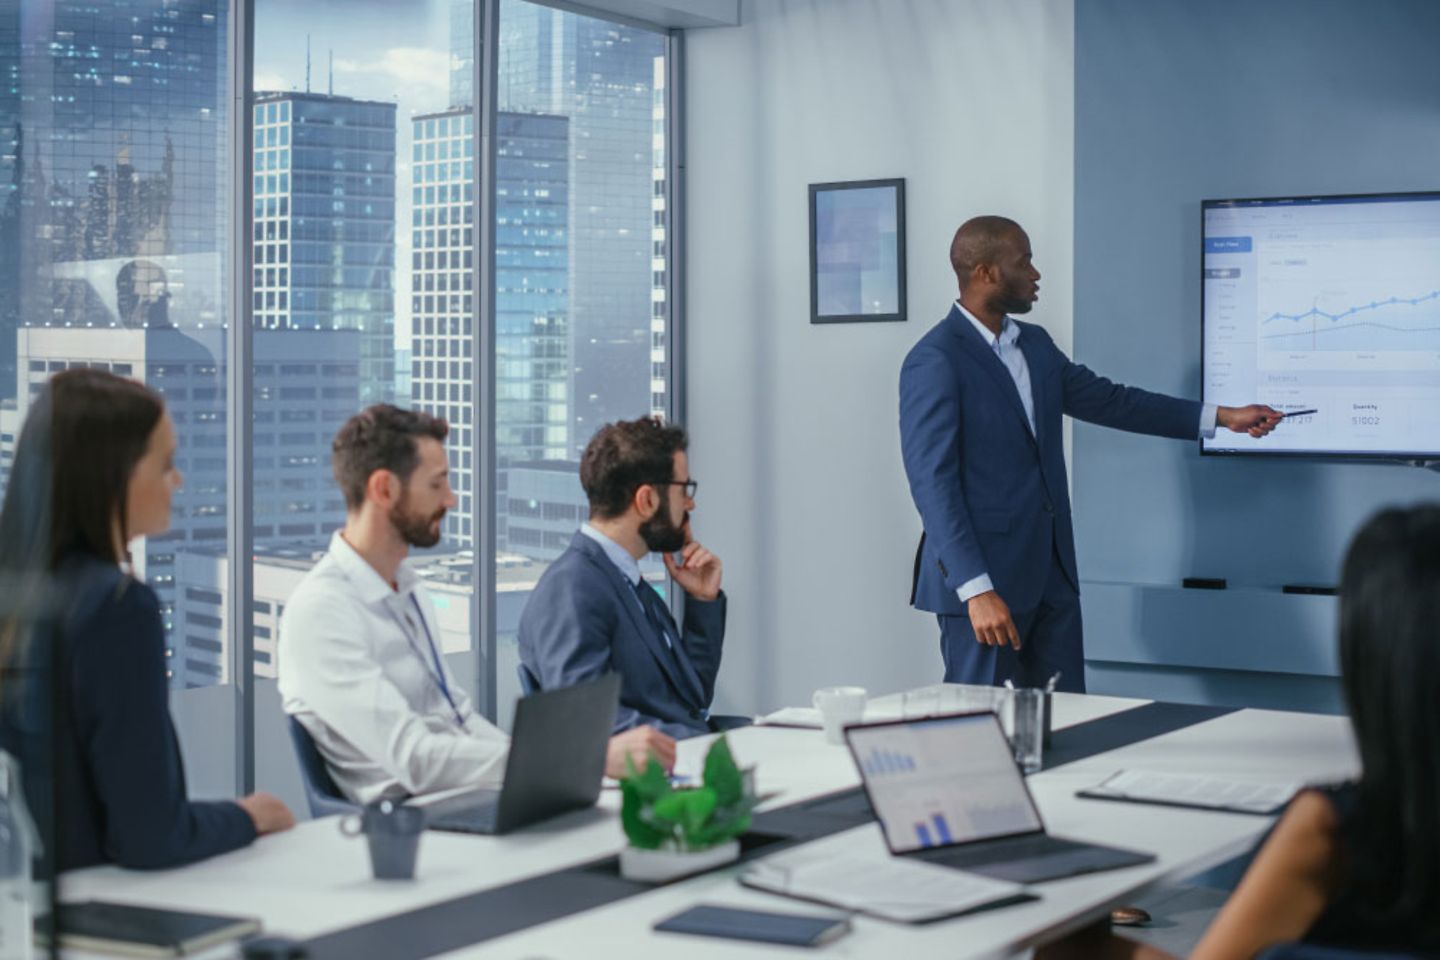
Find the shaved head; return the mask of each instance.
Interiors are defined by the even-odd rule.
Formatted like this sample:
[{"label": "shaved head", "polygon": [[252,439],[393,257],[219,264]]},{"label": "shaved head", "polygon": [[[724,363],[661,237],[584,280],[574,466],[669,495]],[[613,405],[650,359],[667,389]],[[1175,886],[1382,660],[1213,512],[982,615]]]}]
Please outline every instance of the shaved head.
[{"label": "shaved head", "polygon": [[986,215],[972,218],[961,225],[954,236],[950,249],[950,262],[957,276],[960,288],[963,293],[977,266],[998,264],[1013,240],[1024,235],[1023,229],[1015,221],[1000,216]]}]

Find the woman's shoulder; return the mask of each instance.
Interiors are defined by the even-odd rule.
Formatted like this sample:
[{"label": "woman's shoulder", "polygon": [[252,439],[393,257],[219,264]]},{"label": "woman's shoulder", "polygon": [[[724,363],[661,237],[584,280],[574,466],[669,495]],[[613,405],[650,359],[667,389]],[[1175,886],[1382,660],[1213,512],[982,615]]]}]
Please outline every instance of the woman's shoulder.
[{"label": "woman's shoulder", "polygon": [[65,622],[71,632],[114,622],[124,622],[135,616],[145,617],[159,613],[158,598],[152,589],[112,563],[85,554],[74,554],[67,558],[56,570],[57,587],[64,593],[67,612]]},{"label": "woman's shoulder", "polygon": [[1290,823],[1293,828],[1309,832],[1333,833],[1342,819],[1342,804],[1340,800],[1340,790],[1345,785],[1308,786],[1298,792],[1288,805],[1281,819],[1282,823]]},{"label": "woman's shoulder", "polygon": [[1333,880],[1339,852],[1339,840],[1344,821],[1344,811],[1335,801],[1335,787],[1307,787],[1296,794],[1282,814],[1264,843],[1273,863],[1284,868],[1287,873],[1298,873],[1312,876],[1328,887]]},{"label": "woman's shoulder", "polygon": [[1290,809],[1298,809],[1295,816],[1308,826],[1332,832],[1344,826],[1354,813],[1357,802],[1357,786],[1352,780],[1327,784],[1310,785],[1301,790],[1291,802]]}]

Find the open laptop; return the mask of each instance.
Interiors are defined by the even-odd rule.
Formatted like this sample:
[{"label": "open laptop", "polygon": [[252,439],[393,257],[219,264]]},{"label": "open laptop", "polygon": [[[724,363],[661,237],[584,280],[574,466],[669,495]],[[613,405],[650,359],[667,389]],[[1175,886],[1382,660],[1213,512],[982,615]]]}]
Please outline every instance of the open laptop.
[{"label": "open laptop", "polygon": [[536,692],[517,701],[503,785],[499,790],[474,790],[427,806],[427,827],[434,830],[498,835],[594,804],[600,793],[608,745],[617,709],[621,682],[619,674],[610,674],[596,680],[561,689]]},{"label": "open laptop", "polygon": [[1009,881],[1031,883],[1140,864],[1155,860],[1151,854],[1068,840],[1048,834],[994,712],[953,715],[848,727],[844,733],[890,852]]}]

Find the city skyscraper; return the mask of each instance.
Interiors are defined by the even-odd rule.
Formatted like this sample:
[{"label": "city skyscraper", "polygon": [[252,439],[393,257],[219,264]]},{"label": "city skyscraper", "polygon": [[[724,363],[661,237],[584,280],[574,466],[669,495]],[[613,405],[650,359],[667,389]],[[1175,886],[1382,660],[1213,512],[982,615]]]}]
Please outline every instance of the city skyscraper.
[{"label": "city skyscraper", "polygon": [[[494,414],[498,469],[499,543],[505,549],[505,489],[511,464],[563,457],[568,447],[571,386],[568,358],[566,209],[567,123],[565,117],[501,114],[497,119],[496,257],[496,406]],[[412,164],[412,397],[414,404],[450,422],[451,481],[460,503],[447,519],[446,540],[463,548],[474,544],[476,418],[472,395],[474,234],[473,229],[474,137],[472,109],[467,107],[415,116]]]},{"label": "city skyscraper", "polygon": [[[15,381],[15,344],[12,332],[20,323],[21,182],[24,168],[21,154],[22,132],[20,89],[20,14],[18,0],[0,0],[0,401],[13,397],[10,391]],[[4,477],[0,474],[0,491],[4,490]]]},{"label": "city skyscraper", "polygon": [[396,104],[322,94],[257,92],[254,109],[254,265],[252,310],[256,328],[272,330],[358,330],[361,335],[361,403],[366,404],[393,400],[394,381]]},{"label": "city skyscraper", "polygon": [[654,105],[655,60],[666,55],[663,35],[518,0],[501,0],[497,98],[499,111],[561,115],[570,120],[569,187],[569,319],[574,390],[570,457],[577,457],[593,431],[605,422],[641,416],[653,408],[652,369],[653,312],[652,233],[658,211],[653,209]]},{"label": "city skyscraper", "polygon": [[449,71],[449,104],[451,108],[474,107],[475,103],[473,92],[474,50],[474,2],[463,2],[451,0],[449,8]]},{"label": "city skyscraper", "polygon": [[667,339],[670,327],[670,306],[668,300],[668,272],[667,235],[669,227],[669,213],[667,208],[666,61],[662,56],[654,59],[652,114],[652,183],[651,263],[652,277],[650,336],[650,414],[668,416],[670,395]]}]

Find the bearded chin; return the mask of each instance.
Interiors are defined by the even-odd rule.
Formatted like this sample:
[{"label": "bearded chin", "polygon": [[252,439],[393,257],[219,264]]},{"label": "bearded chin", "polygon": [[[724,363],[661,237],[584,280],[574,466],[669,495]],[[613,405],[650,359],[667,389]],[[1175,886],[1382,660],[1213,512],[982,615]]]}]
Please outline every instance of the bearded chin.
[{"label": "bearded chin", "polygon": [[639,532],[648,549],[654,552],[670,553],[682,549],[684,545],[684,530],[670,520],[668,509],[663,508],[653,517],[641,524]]},{"label": "bearded chin", "polygon": [[441,529],[438,521],[442,521],[445,513],[424,517],[411,514],[402,508],[398,508],[391,513],[391,522],[405,543],[410,546],[420,548],[427,548],[435,546],[441,538]]}]

